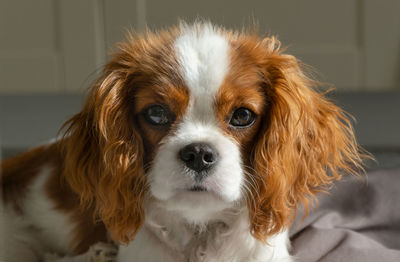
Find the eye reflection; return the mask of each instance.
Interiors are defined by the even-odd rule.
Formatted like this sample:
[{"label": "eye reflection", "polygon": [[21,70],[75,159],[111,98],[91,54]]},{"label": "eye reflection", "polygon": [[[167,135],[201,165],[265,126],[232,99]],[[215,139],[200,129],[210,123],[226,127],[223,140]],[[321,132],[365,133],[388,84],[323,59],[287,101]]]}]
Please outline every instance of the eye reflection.
[{"label": "eye reflection", "polygon": [[154,105],[146,108],[143,112],[144,117],[146,121],[150,124],[158,126],[165,126],[170,125],[172,118],[170,111],[165,106],[159,105]]}]

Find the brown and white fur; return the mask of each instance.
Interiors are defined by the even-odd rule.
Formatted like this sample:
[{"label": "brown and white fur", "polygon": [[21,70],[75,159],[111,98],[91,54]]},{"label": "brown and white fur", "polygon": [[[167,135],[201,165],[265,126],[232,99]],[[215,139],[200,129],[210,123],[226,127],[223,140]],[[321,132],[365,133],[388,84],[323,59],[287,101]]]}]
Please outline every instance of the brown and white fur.
[{"label": "brown and white fur", "polygon": [[[349,122],[342,111],[314,89],[315,83],[304,74],[297,59],[282,52],[279,42],[274,38],[259,38],[255,34],[237,33],[213,26],[207,23],[196,23],[158,32],[132,36],[118,46],[118,50],[91,88],[83,109],[66,123],[64,136],[51,144],[45,145],[3,162],[2,171],[5,252],[3,256],[6,261],[38,261],[45,259],[58,260],[57,256],[45,256],[46,252],[61,254],[61,261],[89,261],[103,249],[96,250],[96,243],[108,241],[108,234],[116,243],[120,243],[118,261],[232,261],[291,261],[287,230],[300,203],[308,207],[314,194],[340,177],[342,172],[353,173],[360,167],[360,154]],[[195,144],[189,148],[189,158],[182,153],[187,146]],[[200,154],[200,163],[195,161]]]}]

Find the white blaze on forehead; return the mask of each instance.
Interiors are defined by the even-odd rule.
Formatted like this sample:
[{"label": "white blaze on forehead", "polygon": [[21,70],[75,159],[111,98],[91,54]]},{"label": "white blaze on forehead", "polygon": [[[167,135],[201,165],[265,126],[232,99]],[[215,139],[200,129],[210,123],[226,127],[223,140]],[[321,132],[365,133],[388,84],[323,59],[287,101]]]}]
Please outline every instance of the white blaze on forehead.
[{"label": "white blaze on forehead", "polygon": [[[204,219],[210,218],[213,213],[232,206],[234,202],[241,197],[241,188],[244,176],[241,164],[240,148],[235,141],[224,133],[217,118],[214,106],[214,100],[228,70],[229,64],[229,44],[227,39],[217,30],[209,24],[199,24],[192,26],[185,26],[174,44],[175,52],[180,68],[180,72],[185,84],[189,91],[190,98],[189,105],[182,119],[174,132],[165,137],[155,156],[152,168],[148,175],[151,182],[151,193],[157,199],[164,201],[167,209],[181,212],[187,218],[190,223],[195,223],[199,217],[193,218],[194,212],[202,211]],[[183,161],[179,159],[179,151],[186,146],[195,142],[207,143],[215,148],[219,156],[218,161],[209,175],[202,183],[219,196],[214,202],[210,201],[202,202],[201,209],[181,193],[195,185],[194,173],[188,169]]]},{"label": "white blaze on forehead", "polygon": [[203,24],[201,25],[187,26],[182,29],[182,33],[176,40],[175,45],[175,49],[185,83],[190,91],[191,109],[191,113],[200,117],[208,115],[209,118],[213,108],[212,104],[216,93],[220,86],[227,72],[229,61],[229,45],[225,37],[220,34],[211,24]]}]

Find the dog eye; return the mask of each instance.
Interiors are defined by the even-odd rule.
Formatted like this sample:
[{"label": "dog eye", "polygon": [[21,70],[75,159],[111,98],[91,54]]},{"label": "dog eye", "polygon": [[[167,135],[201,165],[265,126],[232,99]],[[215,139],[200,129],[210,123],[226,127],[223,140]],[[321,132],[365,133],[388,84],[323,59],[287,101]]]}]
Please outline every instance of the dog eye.
[{"label": "dog eye", "polygon": [[147,122],[153,125],[161,126],[165,126],[170,124],[172,118],[170,113],[168,109],[161,105],[154,105],[145,109],[143,112],[144,117]]},{"label": "dog eye", "polygon": [[236,127],[247,127],[254,123],[255,119],[255,114],[249,109],[245,108],[241,107],[243,108],[239,108],[234,111],[230,120],[230,125]]}]

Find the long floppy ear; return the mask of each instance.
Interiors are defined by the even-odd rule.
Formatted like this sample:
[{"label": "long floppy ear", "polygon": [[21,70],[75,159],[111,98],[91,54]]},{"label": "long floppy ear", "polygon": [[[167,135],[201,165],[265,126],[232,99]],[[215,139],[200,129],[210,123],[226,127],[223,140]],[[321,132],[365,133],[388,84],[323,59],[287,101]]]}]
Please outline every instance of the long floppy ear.
[{"label": "long floppy ear", "polygon": [[94,207],[96,211],[95,215],[102,220],[111,234],[114,240],[126,242],[132,239],[144,221],[143,201],[145,196],[146,184],[143,168],[143,149],[141,138],[136,130],[134,121],[130,113],[133,101],[128,101],[130,96],[127,84],[131,74],[123,60],[128,62],[129,58],[116,56],[114,60],[107,65],[101,77],[91,88],[85,105],[82,111],[70,119],[65,125],[67,130],[61,143],[64,149],[66,157],[64,176],[67,182],[80,197],[83,205]]},{"label": "long floppy ear", "polygon": [[267,39],[263,43],[268,49],[267,54],[263,62],[263,73],[265,80],[265,92],[269,100],[268,114],[265,118],[259,134],[258,143],[254,149],[252,157],[255,176],[258,180],[258,200],[255,205],[249,203],[252,235],[261,240],[265,240],[268,236],[277,233],[291,223],[294,217],[295,211],[299,203],[304,204],[307,210],[314,194],[341,177],[342,173],[353,173],[362,168],[359,149],[354,136],[351,124],[342,110],[330,102],[321,94],[312,89],[314,82],[304,75],[297,60],[293,56],[281,54],[279,50],[279,43],[274,39]]}]

